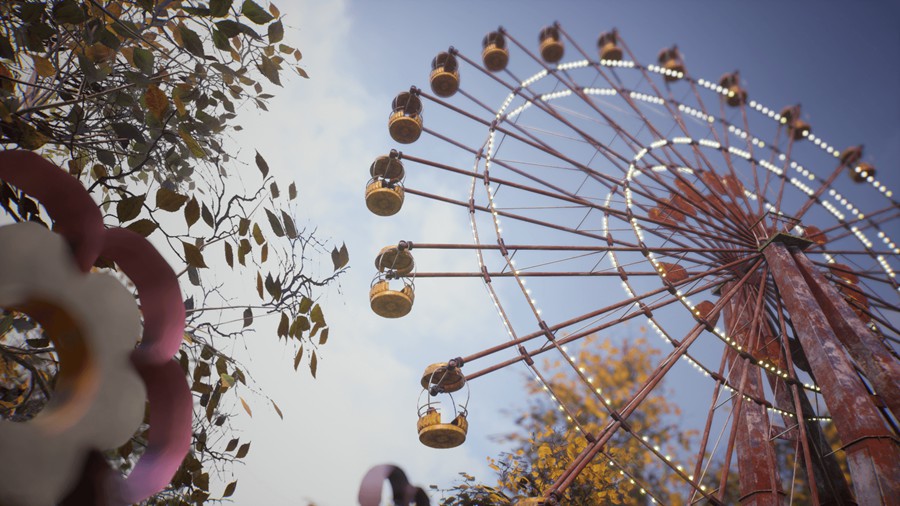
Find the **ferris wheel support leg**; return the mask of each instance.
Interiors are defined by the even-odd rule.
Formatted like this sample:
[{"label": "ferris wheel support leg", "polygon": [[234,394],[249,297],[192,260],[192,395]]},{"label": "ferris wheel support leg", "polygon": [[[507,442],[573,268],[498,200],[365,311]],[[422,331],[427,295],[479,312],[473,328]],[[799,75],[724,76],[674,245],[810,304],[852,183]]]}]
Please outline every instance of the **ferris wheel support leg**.
[{"label": "ferris wheel support leg", "polygon": [[879,411],[858,375],[811,289],[801,273],[800,268],[783,243],[772,242],[762,251],[796,330],[801,344],[833,419],[847,457],[856,497],[859,504],[874,505],[894,504],[900,493],[900,447],[895,436],[888,430]]},{"label": "ferris wheel support leg", "polygon": [[[830,447],[818,421],[805,419],[814,415],[814,410],[807,396],[802,394],[798,388],[790,350],[790,342],[783,317],[779,317],[778,326],[774,328],[765,327],[764,341],[767,345],[762,356],[780,370],[789,371],[795,383],[791,384],[784,382],[776,375],[767,374],[771,391],[773,391],[777,407],[783,411],[795,413],[795,419],[783,413],[782,419],[786,429],[796,423],[796,430],[787,431],[795,438],[799,438],[798,442],[803,451],[797,453],[802,460],[810,484],[810,504],[825,506],[839,506],[856,504],[848,483],[835,454],[819,450]],[[780,334],[780,338],[775,336],[776,332]]]},{"label": "ferris wheel support leg", "polygon": [[[763,398],[763,391],[759,369],[746,358],[729,349],[726,358],[732,365],[729,372],[729,384],[739,385],[738,394],[733,399],[734,421],[728,447],[736,449],[740,490],[740,504],[751,506],[783,505],[785,501],[777,474],[777,464],[773,444],[769,437],[770,422],[764,406],[745,400],[745,395],[755,398]],[[748,284],[744,284],[724,308],[724,315],[729,334],[748,350],[757,350],[762,330],[756,322],[759,322],[763,290],[759,290],[759,300],[754,300]],[[725,485],[727,476],[722,475],[719,498],[725,498]]]},{"label": "ferris wheel support leg", "polygon": [[858,364],[872,385],[875,392],[895,418],[900,420],[900,365],[881,340],[869,330],[837,291],[833,284],[829,283],[802,252],[795,252],[794,258],[802,274],[824,312],[836,334],[853,358]]}]

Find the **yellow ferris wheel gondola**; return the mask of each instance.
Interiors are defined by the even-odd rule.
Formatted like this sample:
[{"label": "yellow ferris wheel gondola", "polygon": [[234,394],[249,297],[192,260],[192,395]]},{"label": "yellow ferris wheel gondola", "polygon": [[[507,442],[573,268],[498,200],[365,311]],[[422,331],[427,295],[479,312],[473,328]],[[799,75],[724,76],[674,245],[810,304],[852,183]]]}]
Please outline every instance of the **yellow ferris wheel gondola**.
[{"label": "yellow ferris wheel gondola", "polygon": [[612,31],[601,34],[598,40],[599,55],[601,60],[612,61],[621,61],[623,57],[623,51],[617,44],[617,30],[612,30]]},{"label": "yellow ferris wheel gondola", "polygon": [[546,26],[540,32],[539,37],[541,58],[548,63],[557,63],[562,59],[564,52],[564,47],[560,37],[559,30],[554,26]]},{"label": "yellow ferris wheel gondola", "polygon": [[452,96],[458,91],[460,82],[459,67],[458,62],[455,56],[448,52],[440,52],[432,61],[432,70],[430,76],[430,85],[433,92],[438,96],[445,98]]},{"label": "yellow ferris wheel gondola", "polygon": [[370,179],[366,186],[365,195],[366,206],[374,214],[381,216],[390,216],[396,214],[401,209],[405,196],[402,182],[405,175],[403,164],[399,159],[399,154],[393,150],[390,155],[379,156],[370,166]]},{"label": "yellow ferris wheel gondola", "polygon": [[482,41],[482,60],[486,68],[492,72],[497,72],[505,69],[509,61],[509,52],[507,48],[505,38],[500,31],[495,31],[487,34]]},{"label": "yellow ferris wheel gondola", "polygon": [[423,125],[422,112],[423,106],[419,97],[411,91],[399,93],[394,99],[392,103],[392,112],[389,118],[389,132],[392,138],[397,142],[403,144],[409,144],[416,141],[421,134]]}]

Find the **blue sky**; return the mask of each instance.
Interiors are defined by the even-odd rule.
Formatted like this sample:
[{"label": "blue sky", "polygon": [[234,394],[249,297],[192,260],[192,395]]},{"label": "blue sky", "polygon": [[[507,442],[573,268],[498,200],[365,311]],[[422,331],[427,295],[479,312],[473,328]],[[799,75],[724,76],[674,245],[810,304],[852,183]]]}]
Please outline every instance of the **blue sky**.
[{"label": "blue sky", "polygon": [[[516,410],[524,400],[522,370],[510,370],[472,383],[470,440],[457,450],[437,451],[419,446],[415,434],[417,377],[426,364],[471,352],[504,339],[504,331],[484,290],[477,280],[417,282],[417,302],[410,317],[394,321],[380,319],[369,311],[367,295],[374,256],[381,247],[401,239],[434,242],[468,242],[471,237],[465,212],[411,198],[398,216],[385,219],[367,213],[362,197],[371,160],[397,146],[387,135],[386,123],[392,96],[412,85],[426,87],[431,57],[451,45],[477,58],[482,36],[500,25],[534,48],[540,27],[558,20],[573,37],[592,50],[598,34],[615,26],[639,60],[649,64],[661,48],[677,42],[691,75],[716,80],[723,73],[739,69],[751,97],[775,108],[799,102],[815,133],[840,148],[861,143],[888,187],[899,188],[895,165],[900,153],[900,6],[886,2],[712,2],[708,1],[580,2],[494,1],[490,2],[337,1],[279,3],[289,29],[286,39],[300,47],[311,80],[291,79],[271,103],[271,112],[260,115],[245,110],[245,131],[237,138],[248,161],[257,148],[284,181],[296,180],[305,214],[300,220],[317,228],[320,238],[349,245],[352,270],[322,301],[332,328],[329,343],[321,349],[318,380],[292,371],[290,352],[276,342],[273,331],[248,338],[248,367],[263,392],[277,401],[286,415],[281,422],[263,398],[251,399],[255,416],[240,423],[253,445],[246,465],[237,469],[237,504],[294,504],[306,497],[320,506],[354,505],[358,484],[368,467],[389,461],[401,465],[416,484],[448,484],[463,470],[490,480],[484,457],[502,450],[489,437],[509,430]],[[444,270],[473,270],[473,256],[429,255],[428,261]],[[484,133],[463,122],[440,125],[463,137],[484,138]],[[513,51],[511,67],[524,76],[538,70]],[[428,157],[457,161],[458,153],[436,145]],[[452,195],[468,189],[437,178],[430,183]],[[478,97],[492,98],[493,90],[468,89]],[[408,180],[431,177],[427,174],[409,174]],[[327,271],[331,260],[323,257],[320,268]]]}]

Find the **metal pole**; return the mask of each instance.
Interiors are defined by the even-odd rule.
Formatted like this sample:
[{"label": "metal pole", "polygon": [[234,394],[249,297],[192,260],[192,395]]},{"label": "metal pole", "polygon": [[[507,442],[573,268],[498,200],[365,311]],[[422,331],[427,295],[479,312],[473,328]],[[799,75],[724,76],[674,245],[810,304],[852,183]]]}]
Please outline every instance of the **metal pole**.
[{"label": "metal pole", "polygon": [[798,251],[793,254],[800,271],[839,339],[852,357],[860,367],[876,393],[883,401],[894,417],[900,420],[900,364],[881,340],[867,328],[845,300],[840,295],[832,284],[828,282],[805,255]]},{"label": "metal pole", "polygon": [[879,411],[858,375],[817,300],[802,274],[800,268],[784,243],[772,242],[763,251],[800,341],[833,419],[846,453],[857,501],[865,505],[895,504],[900,495],[900,453],[896,436],[887,429]]},{"label": "metal pole", "polygon": [[[728,350],[732,365],[729,375],[729,383],[739,384],[738,395],[734,397],[735,411],[732,429],[737,456],[741,504],[755,506],[784,504],[779,482],[772,477],[778,473],[774,449],[769,438],[769,420],[764,406],[744,401],[745,394],[757,398],[763,396],[760,372],[746,358]],[[745,283],[726,307],[725,316],[729,334],[742,346],[755,353],[760,348],[761,318],[763,304],[764,286],[759,288],[755,302],[749,283]],[[719,497],[724,499],[726,476],[722,476]],[[766,268],[760,281],[764,284]]]}]

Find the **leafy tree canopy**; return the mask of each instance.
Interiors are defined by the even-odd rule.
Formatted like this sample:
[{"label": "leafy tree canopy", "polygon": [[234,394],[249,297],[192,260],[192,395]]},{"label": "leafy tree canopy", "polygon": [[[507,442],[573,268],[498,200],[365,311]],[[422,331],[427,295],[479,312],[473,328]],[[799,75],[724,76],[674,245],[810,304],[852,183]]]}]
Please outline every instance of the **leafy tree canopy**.
[{"label": "leafy tree canopy", "polygon": [[[315,377],[321,348],[327,342],[329,330],[317,294],[343,272],[350,258],[346,247],[332,249],[333,270],[313,272],[327,248],[293,214],[303,208],[296,182],[280,187],[262,154],[254,152],[248,161],[231,140],[231,133],[240,129],[239,110],[265,109],[272,96],[265,88],[282,85],[287,72],[306,78],[300,51],[284,42],[284,16],[274,4],[261,5],[253,0],[63,0],[48,2],[14,0],[0,3],[0,147],[34,150],[69,171],[93,194],[110,226],[123,226],[150,238],[173,264],[181,279],[189,314],[180,360],[196,398],[193,449],[169,488],[150,503],[203,503],[211,496],[210,473],[225,473],[229,463],[246,457],[251,445],[231,432],[232,409],[238,402],[249,417],[252,410],[242,395],[254,384],[229,350],[242,335],[257,328],[261,317],[277,321],[277,335],[294,347],[294,369],[304,362]],[[20,421],[35,416],[50,395],[59,364],[52,343],[26,315],[8,311],[0,314],[0,416]],[[0,181],[0,205],[11,220],[45,222],[40,204]],[[107,456],[125,472],[139,455],[146,436],[142,429],[129,443]],[[99,262],[96,267],[122,277],[111,262]],[[229,497],[236,489],[233,481],[217,497]],[[272,410],[283,416],[273,399]]]}]

